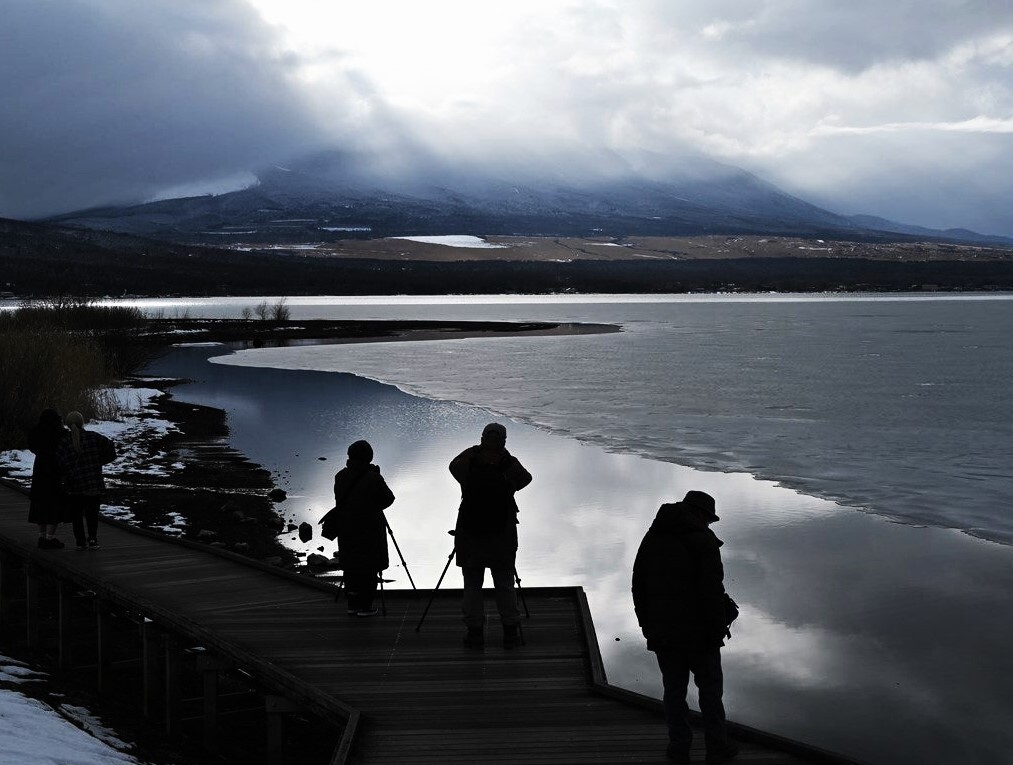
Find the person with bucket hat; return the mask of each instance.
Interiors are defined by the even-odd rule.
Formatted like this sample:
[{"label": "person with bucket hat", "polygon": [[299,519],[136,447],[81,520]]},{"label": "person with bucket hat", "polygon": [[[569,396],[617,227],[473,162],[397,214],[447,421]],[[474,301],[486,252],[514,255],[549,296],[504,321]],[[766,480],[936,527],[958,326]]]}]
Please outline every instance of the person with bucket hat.
[{"label": "person with bucket hat", "polygon": [[650,651],[655,652],[663,678],[665,716],[669,733],[668,758],[676,762],[689,763],[692,738],[686,699],[690,673],[698,688],[708,763],[719,763],[733,758],[738,752],[737,746],[727,738],[723,701],[723,680],[720,651],[729,627],[720,548],[723,544],[708,526],[718,520],[713,497],[701,491],[689,491],[681,502],[663,504],[640,545],[633,568],[632,593],[636,615]]}]

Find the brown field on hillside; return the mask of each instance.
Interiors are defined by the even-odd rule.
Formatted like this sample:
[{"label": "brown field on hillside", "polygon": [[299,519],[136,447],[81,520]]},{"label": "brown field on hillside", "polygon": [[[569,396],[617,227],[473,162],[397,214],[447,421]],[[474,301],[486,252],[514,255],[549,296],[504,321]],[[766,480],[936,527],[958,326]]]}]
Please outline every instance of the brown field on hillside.
[{"label": "brown field on hillside", "polygon": [[286,252],[314,258],[401,260],[412,261],[486,261],[493,260],[553,262],[629,260],[684,260],[750,258],[833,258],[911,261],[976,261],[1013,260],[1013,249],[940,242],[911,242],[873,243],[787,237],[714,235],[681,237],[566,238],[562,237],[490,236],[483,239],[489,246],[464,247],[398,238],[352,239],[314,244],[262,245],[255,242],[234,245],[235,249]]}]

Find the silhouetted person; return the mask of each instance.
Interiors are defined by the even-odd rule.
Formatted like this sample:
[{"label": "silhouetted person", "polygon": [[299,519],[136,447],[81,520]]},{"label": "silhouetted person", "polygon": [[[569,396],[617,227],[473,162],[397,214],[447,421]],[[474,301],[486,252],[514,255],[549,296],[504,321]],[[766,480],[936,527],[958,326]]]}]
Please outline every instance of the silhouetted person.
[{"label": "silhouetted person", "polygon": [[489,423],[483,430],[480,444],[466,449],[451,462],[449,470],[462,487],[462,497],[455,532],[455,548],[457,565],[461,567],[464,582],[463,613],[466,627],[465,646],[481,649],[484,645],[484,604],[482,590],[486,567],[491,571],[496,594],[496,601],[504,632],[504,647],[512,648],[520,644],[519,615],[514,587],[515,563],[518,546],[517,523],[518,508],[513,494],[528,485],[533,479],[517,459],[505,449],[506,428],[498,423]]},{"label": "silhouetted person", "polygon": [[[113,442],[107,436],[84,429],[84,419],[81,413],[74,411],[67,414],[65,421],[70,431],[61,441],[57,450],[57,457],[62,475],[78,550],[96,549],[100,547],[97,537],[98,516],[101,504],[101,496],[105,488],[102,467],[117,458]],[[84,532],[87,524],[87,538]]]},{"label": "silhouetted person", "polygon": [[72,520],[62,485],[60,467],[57,458],[57,449],[66,432],[60,414],[51,408],[41,412],[37,425],[27,434],[28,446],[35,456],[33,467],[30,496],[29,522],[37,524],[39,532],[38,547],[44,549],[60,549],[66,545],[55,536],[59,523]]},{"label": "silhouetted person", "polygon": [[704,492],[690,490],[681,502],[662,505],[641,544],[633,567],[632,590],[636,614],[650,651],[655,652],[663,677],[665,715],[669,733],[668,757],[674,761],[688,763],[692,738],[686,697],[690,672],[698,688],[708,763],[724,762],[737,754],[738,748],[727,739],[723,701],[723,680],[720,651],[727,628],[723,574],[720,548],[723,544],[708,527],[718,519],[713,498]]},{"label": "silhouetted person", "polygon": [[372,464],[373,450],[368,442],[360,440],[348,446],[346,466],[335,475],[334,485],[335,507],[322,518],[325,536],[331,527],[337,531],[339,559],[343,573],[348,602],[348,614],[363,617],[375,616],[377,612],[373,605],[379,574],[389,566],[384,510],[394,502],[395,497],[383,478],[377,465]]}]

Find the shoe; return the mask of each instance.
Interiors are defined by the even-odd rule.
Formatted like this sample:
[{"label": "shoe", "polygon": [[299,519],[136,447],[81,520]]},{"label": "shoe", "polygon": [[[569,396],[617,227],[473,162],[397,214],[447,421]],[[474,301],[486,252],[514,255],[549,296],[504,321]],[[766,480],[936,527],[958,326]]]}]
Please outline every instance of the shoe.
[{"label": "shoe", "polygon": [[360,609],[356,612],[358,617],[372,617],[378,615],[378,610],[374,608],[368,609]]},{"label": "shoe", "polygon": [[678,763],[691,763],[689,746],[672,742],[666,746],[666,758],[671,761]]},{"label": "shoe", "polygon": [[480,650],[484,649],[484,633],[482,627],[468,627],[467,632],[464,638],[464,647],[471,649]]},{"label": "shoe", "polygon": [[88,549],[86,541],[77,541],[75,547],[76,550],[80,551],[84,551]]},{"label": "shoe", "polygon": [[717,747],[708,748],[705,759],[707,764],[712,765],[725,762],[732,759],[738,755],[739,749],[737,745],[729,740]]},{"label": "shoe", "polygon": [[62,549],[66,546],[62,541],[57,538],[53,537],[46,540],[47,544],[44,546],[49,549]]},{"label": "shoe", "polygon": [[88,549],[95,550],[100,549],[100,545],[96,539],[90,539],[88,542]]},{"label": "shoe", "polygon": [[355,608],[348,608],[346,613],[350,616],[356,616],[359,612],[359,610]]},{"label": "shoe", "polygon": [[504,649],[511,649],[522,645],[523,641],[520,632],[519,625],[504,625],[503,632],[503,645]]}]

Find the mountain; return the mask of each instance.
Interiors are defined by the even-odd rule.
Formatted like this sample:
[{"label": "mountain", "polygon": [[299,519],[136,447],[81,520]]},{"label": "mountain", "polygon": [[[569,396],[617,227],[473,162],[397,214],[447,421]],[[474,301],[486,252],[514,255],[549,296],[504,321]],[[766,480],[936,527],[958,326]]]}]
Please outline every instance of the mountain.
[{"label": "mountain", "polygon": [[941,240],[947,240],[956,242],[1005,247],[1013,245],[1013,239],[1006,237],[981,234],[964,228],[955,228],[939,230],[903,224],[870,215],[855,215],[848,218],[857,227],[868,230],[903,235],[920,239]]},{"label": "mountain", "polygon": [[664,157],[642,153],[634,157],[603,153],[548,158],[535,156],[497,167],[465,159],[437,157],[420,151],[410,157],[328,151],[258,172],[258,185],[221,195],[162,200],[139,205],[86,210],[50,218],[50,222],[177,241],[228,243],[242,240],[299,242],[344,238],[358,234],[374,236],[437,234],[584,236],[599,234],[668,236],[715,233],[862,236],[862,227],[851,220],[822,209],[786,193],[750,173],[695,155]]}]

